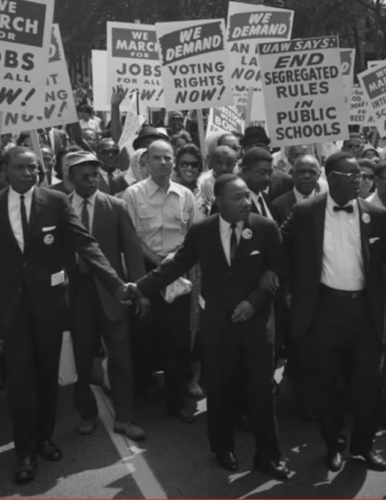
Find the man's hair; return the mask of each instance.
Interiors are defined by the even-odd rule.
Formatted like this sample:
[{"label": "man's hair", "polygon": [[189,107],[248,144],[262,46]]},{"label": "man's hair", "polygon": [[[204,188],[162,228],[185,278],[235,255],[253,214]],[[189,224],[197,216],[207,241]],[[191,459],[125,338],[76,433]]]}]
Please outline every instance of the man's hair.
[{"label": "man's hair", "polygon": [[375,165],[375,176],[380,177],[385,170],[386,172],[386,160],[382,160],[382,161]]},{"label": "man's hair", "polygon": [[273,158],[271,154],[265,149],[261,147],[255,146],[257,147],[253,147],[246,152],[242,160],[242,170],[249,170],[255,166],[257,162],[263,161],[267,161],[272,162]]},{"label": "man's hair", "polygon": [[314,155],[308,154],[306,154],[299,157],[295,160],[294,166],[293,168],[295,169],[300,165],[304,163],[311,163],[315,165],[319,169],[320,169],[320,165],[318,160]]},{"label": "man's hair", "polygon": [[325,166],[325,173],[327,177],[331,172],[336,170],[338,168],[340,163],[345,160],[355,159],[355,157],[350,153],[341,151],[333,154],[327,158]]},{"label": "man's hair", "polygon": [[27,153],[31,153],[35,155],[34,151],[27,147],[23,146],[15,146],[7,151],[4,155],[4,161],[7,168],[10,164],[13,156],[17,154]]},{"label": "man's hair", "polygon": [[215,197],[221,197],[227,185],[235,181],[240,179],[240,177],[235,174],[223,174],[215,181],[214,188],[214,193]]},{"label": "man's hair", "polygon": [[113,143],[115,147],[116,145],[117,147],[117,143],[110,137],[105,137],[98,141],[97,145],[96,146],[96,151],[99,152],[99,151],[104,144],[109,143]]},{"label": "man's hair", "polygon": [[234,157],[235,161],[237,161],[237,155],[235,151],[229,146],[225,145],[222,145],[218,146],[211,152],[210,157],[210,161],[214,158],[215,158],[224,153],[227,153]]},{"label": "man's hair", "polygon": [[236,138],[235,134],[231,132],[227,132],[229,133],[225,133],[220,136],[217,141],[217,146],[219,146],[223,145],[222,142],[226,137],[232,136]]}]

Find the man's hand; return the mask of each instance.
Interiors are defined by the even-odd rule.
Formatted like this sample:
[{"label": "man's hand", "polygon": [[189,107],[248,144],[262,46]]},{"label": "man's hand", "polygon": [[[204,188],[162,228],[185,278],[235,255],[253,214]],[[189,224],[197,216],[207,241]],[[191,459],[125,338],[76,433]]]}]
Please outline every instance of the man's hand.
[{"label": "man's hand", "polygon": [[266,270],[268,271],[265,271],[260,281],[259,286],[263,289],[274,295],[275,295],[279,287],[279,279],[275,272],[271,270]]},{"label": "man's hand", "polygon": [[111,98],[111,105],[114,106],[119,106],[126,97],[128,93],[128,88],[124,90],[122,86],[117,85],[117,88],[113,87],[113,92]]},{"label": "man's hand", "polygon": [[114,292],[114,297],[120,302],[129,305],[131,304],[130,299],[129,301],[130,297],[128,295],[128,288],[129,284],[125,284],[120,287]]},{"label": "man's hand", "polygon": [[136,304],[136,308],[135,310],[136,314],[138,314],[140,319],[143,319],[149,314],[151,306],[150,304],[150,300],[146,298],[142,298],[137,300]]},{"label": "man's hand", "polygon": [[231,319],[234,323],[247,321],[248,320],[254,316],[255,310],[254,308],[248,301],[244,300],[245,301],[240,302],[234,311],[234,312]]}]

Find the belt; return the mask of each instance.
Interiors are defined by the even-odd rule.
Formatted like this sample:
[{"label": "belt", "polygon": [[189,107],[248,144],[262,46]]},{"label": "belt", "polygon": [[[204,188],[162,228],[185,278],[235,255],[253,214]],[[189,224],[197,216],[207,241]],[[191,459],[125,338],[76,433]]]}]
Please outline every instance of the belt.
[{"label": "belt", "polygon": [[337,299],[358,299],[363,297],[365,293],[365,291],[364,290],[352,291],[347,291],[334,289],[326,286],[327,285],[321,284],[321,288],[320,289],[323,293],[324,294],[328,295]]}]

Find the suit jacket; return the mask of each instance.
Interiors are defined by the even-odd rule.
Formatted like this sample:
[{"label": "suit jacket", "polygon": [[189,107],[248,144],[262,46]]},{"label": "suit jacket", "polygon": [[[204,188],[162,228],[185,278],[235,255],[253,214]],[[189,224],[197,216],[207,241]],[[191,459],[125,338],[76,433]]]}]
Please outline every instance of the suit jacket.
[{"label": "suit jacket", "polygon": [[269,190],[268,195],[269,200],[272,201],[288,191],[292,190],[293,186],[293,181],[291,176],[275,168],[274,167],[271,177],[270,182],[270,186]]},{"label": "suit jacket", "polygon": [[[203,342],[214,345],[226,328],[254,329],[259,327],[266,333],[266,326],[271,304],[271,295],[258,287],[263,273],[268,269],[272,269],[280,275],[282,262],[280,235],[275,223],[261,216],[250,214],[243,231],[248,229],[251,237],[247,239],[242,236],[238,245],[235,261],[231,267],[227,261],[223,248],[220,233],[219,215],[213,215],[193,225],[187,234],[183,244],[173,259],[165,263],[138,281],[138,288],[146,295],[150,295],[168,285],[192,267],[198,261],[200,265],[202,278],[201,294],[205,301],[205,310],[203,316]],[[249,321],[233,324],[231,319],[234,309],[243,300],[249,301],[255,308],[255,316]]]},{"label": "suit jacket", "polygon": [[54,147],[53,148],[55,154],[56,154],[61,150],[66,149],[68,146],[68,138],[67,133],[63,130],[58,129],[56,128],[52,128],[53,136],[53,144],[49,144]]},{"label": "suit jacket", "polygon": [[[145,274],[145,266],[140,244],[136,234],[125,202],[104,193],[97,192],[91,234],[97,241],[100,248],[119,277],[124,281],[135,281]],[[110,320],[114,321],[123,318],[126,314],[127,308],[118,302],[97,276],[94,276],[99,297],[105,313]],[[70,283],[75,271],[75,254],[73,253],[69,267]],[[124,269],[122,256],[124,260],[126,269]],[[73,195],[69,195],[70,201]]]},{"label": "suit jacket", "polygon": [[[300,337],[306,335],[311,325],[317,306],[322,266],[325,212],[326,208],[327,194],[322,194],[296,205],[291,215],[282,226],[283,243],[289,260],[292,331],[293,336]],[[365,290],[371,312],[377,332],[381,338],[385,338],[383,323],[383,291],[382,268],[383,262],[386,258],[386,210],[374,206],[358,197],[362,251],[366,286]]]},{"label": "suit jacket", "polygon": [[297,202],[294,192],[292,190],[275,199],[271,204],[271,211],[274,218],[279,226],[287,219],[291,212],[294,206]]},{"label": "suit jacket", "polygon": [[11,227],[8,212],[8,187],[0,192],[0,225],[1,229],[0,248],[0,333],[6,333],[17,309],[23,290],[26,291],[34,311],[48,327],[54,329],[61,328],[67,309],[67,286],[65,282],[52,287],[52,276],[64,269],[68,245],[72,246],[90,266],[103,284],[112,292],[123,284],[102,253],[95,239],[90,236],[81,223],[73,210],[67,197],[61,193],[41,187],[34,187],[29,223],[24,252],[21,251]]},{"label": "suit jacket", "polygon": [[110,194],[110,188],[108,184],[105,180],[103,176],[101,174],[100,177],[98,187],[99,191],[100,191],[104,193],[114,195],[119,192],[118,190],[120,187],[115,181],[117,177],[121,174],[120,170],[117,169],[113,171],[113,174],[112,191]]}]

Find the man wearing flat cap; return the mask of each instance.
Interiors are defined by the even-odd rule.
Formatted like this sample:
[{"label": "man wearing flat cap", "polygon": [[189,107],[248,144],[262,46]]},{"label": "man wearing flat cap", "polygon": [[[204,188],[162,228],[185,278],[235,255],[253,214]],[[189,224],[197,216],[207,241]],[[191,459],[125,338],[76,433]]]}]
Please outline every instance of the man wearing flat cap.
[{"label": "man wearing flat cap", "polygon": [[111,295],[120,300],[126,297],[124,283],[111,266],[100,249],[96,240],[90,236],[78,219],[68,199],[64,194],[37,186],[38,162],[36,155],[28,148],[14,147],[5,154],[6,174],[10,186],[0,191],[0,226],[2,230],[0,241],[0,335],[3,339],[9,401],[15,447],[18,463],[15,479],[16,483],[24,483],[34,479],[36,472],[36,454],[46,460],[55,461],[62,459],[61,451],[52,440],[55,425],[58,373],[63,328],[67,313],[67,278],[64,270],[68,246],[74,249]]},{"label": "man wearing flat cap", "polygon": [[[83,435],[90,435],[96,430],[98,410],[94,395],[90,387],[93,355],[102,335],[107,349],[108,359],[108,372],[115,417],[114,431],[123,434],[134,440],[141,440],[145,438],[145,432],[133,423],[133,385],[127,307],[119,302],[90,271],[89,267],[80,256],[73,254],[69,268],[70,282],[70,296],[74,319],[73,329],[75,344],[75,355],[78,378],[74,391],[74,404],[82,418],[76,430]],[[98,190],[101,163],[92,153],[81,151],[68,154],[69,178],[76,189],[69,197],[74,210],[87,230],[95,237],[111,265],[124,281],[127,276],[139,278],[145,274],[145,268],[141,248],[125,203],[121,200],[111,196]],[[138,303],[138,312],[142,315],[146,314],[148,306],[147,300]],[[122,256],[127,270],[123,269]]]}]

